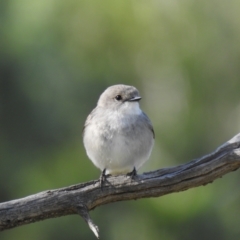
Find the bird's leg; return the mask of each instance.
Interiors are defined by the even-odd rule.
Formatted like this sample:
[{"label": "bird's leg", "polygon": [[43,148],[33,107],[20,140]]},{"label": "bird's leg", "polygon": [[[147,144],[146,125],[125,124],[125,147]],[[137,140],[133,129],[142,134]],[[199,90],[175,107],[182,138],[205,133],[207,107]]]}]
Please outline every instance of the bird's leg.
[{"label": "bird's leg", "polygon": [[132,171],[127,174],[127,176],[130,176],[132,180],[133,178],[134,180],[134,178],[137,174],[136,168],[134,167]]},{"label": "bird's leg", "polygon": [[106,173],[105,175],[106,171],[106,169],[105,167],[100,176],[100,177],[99,181],[100,179],[100,185],[101,189],[102,189],[104,181],[106,180]]}]

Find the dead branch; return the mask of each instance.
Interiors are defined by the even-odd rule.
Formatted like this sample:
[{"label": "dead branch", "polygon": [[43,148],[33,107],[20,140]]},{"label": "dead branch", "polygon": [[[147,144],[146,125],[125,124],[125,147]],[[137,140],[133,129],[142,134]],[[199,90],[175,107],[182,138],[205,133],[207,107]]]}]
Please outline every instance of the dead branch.
[{"label": "dead branch", "polygon": [[113,202],[127,200],[152,197],[159,197],[170,193],[182,191],[195,187],[208,184],[227,173],[235,170],[240,167],[240,133],[222,145],[213,152],[200,158],[179,166],[157,170],[139,175],[133,180],[129,177],[123,176],[109,176],[104,184],[103,189],[100,188],[99,180],[96,180],[59,189],[45,191],[19,199],[6,202],[0,204],[0,231],[35,222],[46,219],[72,214],[79,214],[87,223],[96,236],[99,237],[98,227],[94,224],[90,217],[89,212],[96,207]]}]

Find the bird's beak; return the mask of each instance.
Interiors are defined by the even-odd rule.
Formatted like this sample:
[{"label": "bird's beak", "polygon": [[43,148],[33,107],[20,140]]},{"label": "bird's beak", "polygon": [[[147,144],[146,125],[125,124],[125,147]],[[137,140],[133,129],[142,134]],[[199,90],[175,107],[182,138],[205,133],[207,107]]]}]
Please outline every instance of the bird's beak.
[{"label": "bird's beak", "polygon": [[140,96],[136,96],[138,97],[134,97],[127,100],[131,102],[136,101],[140,101],[141,99],[141,97]]}]

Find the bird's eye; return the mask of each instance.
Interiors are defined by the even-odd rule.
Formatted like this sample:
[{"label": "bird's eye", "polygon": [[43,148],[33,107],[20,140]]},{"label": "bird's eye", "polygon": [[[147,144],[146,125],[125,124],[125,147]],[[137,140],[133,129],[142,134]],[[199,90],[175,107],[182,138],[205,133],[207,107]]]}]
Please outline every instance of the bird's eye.
[{"label": "bird's eye", "polygon": [[118,95],[114,98],[118,101],[120,101],[122,99],[121,95]]}]

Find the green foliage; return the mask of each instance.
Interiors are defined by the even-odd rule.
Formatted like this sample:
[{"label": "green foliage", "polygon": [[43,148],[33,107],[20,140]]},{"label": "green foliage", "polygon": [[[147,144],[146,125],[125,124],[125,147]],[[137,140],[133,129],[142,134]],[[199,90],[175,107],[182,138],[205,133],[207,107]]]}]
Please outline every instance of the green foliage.
[{"label": "green foliage", "polygon": [[[0,158],[0,198],[1,202],[26,196],[40,191],[62,187],[97,178],[100,173],[87,158],[81,141],[81,131],[86,117],[96,104],[97,99],[103,90],[110,85],[121,83],[137,86],[143,98],[140,105],[152,120],[156,133],[156,142],[151,159],[141,171],[145,171],[180,164],[207,153],[239,132],[240,47],[239,14],[240,2],[235,0],[221,1],[141,1],[127,0],[77,1],[45,0],[39,1],[21,0],[0,1]],[[239,240],[238,213],[239,203],[239,177],[237,171],[207,186],[159,198],[112,204],[98,208],[90,214],[100,228],[102,239],[160,239],[164,240],[219,239]],[[1,240],[20,239],[95,239],[85,223],[77,216],[70,216],[32,224],[0,233]]]}]

